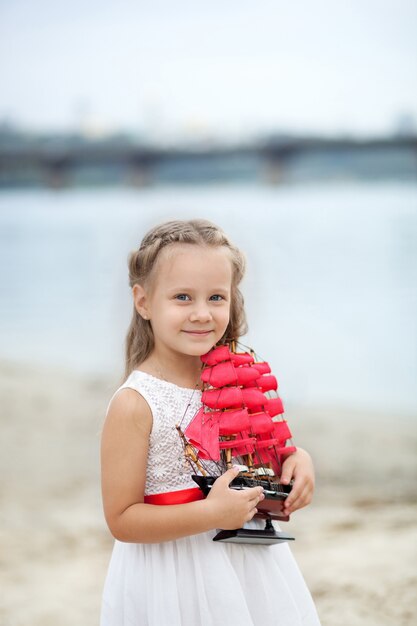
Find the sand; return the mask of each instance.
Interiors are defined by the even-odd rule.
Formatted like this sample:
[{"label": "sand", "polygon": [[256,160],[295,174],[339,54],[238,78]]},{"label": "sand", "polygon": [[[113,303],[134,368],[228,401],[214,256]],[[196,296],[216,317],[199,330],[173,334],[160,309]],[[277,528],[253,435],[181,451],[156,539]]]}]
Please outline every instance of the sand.
[{"label": "sand", "polygon": [[[81,377],[64,371],[39,369],[24,365],[1,363],[0,368],[0,425],[2,448],[0,459],[1,482],[0,501],[0,625],[5,626],[90,626],[98,623],[101,593],[112,543],[102,515],[99,480],[99,437],[106,405],[118,382],[116,378]],[[287,413],[297,443],[307,448],[316,460],[317,488],[313,504],[294,514],[285,528],[296,536],[293,550],[313,594],[324,626],[404,626],[417,623],[417,508],[416,486],[417,466],[417,415],[407,417],[383,416],[337,408],[308,409],[293,406]]]}]

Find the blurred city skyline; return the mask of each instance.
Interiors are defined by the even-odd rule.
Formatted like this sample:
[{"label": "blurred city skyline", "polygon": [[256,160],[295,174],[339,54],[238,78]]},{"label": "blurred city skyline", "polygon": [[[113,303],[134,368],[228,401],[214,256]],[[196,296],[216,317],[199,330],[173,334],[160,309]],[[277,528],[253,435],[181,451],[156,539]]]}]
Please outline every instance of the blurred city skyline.
[{"label": "blurred city skyline", "polygon": [[371,135],[415,131],[417,116],[417,39],[414,34],[417,21],[417,2],[409,0],[378,2],[371,0],[334,3],[328,1],[287,3],[280,0],[257,3],[233,0],[223,4],[216,0],[209,4],[178,0],[173,5],[157,0],[150,5],[142,1],[124,0],[116,5],[108,0],[65,3],[60,0],[40,0],[33,4],[21,0],[3,0],[0,4],[0,73],[2,80],[0,103],[0,122],[40,131],[68,132],[73,129],[91,136],[101,136],[120,130],[151,138],[238,138],[278,132]]}]

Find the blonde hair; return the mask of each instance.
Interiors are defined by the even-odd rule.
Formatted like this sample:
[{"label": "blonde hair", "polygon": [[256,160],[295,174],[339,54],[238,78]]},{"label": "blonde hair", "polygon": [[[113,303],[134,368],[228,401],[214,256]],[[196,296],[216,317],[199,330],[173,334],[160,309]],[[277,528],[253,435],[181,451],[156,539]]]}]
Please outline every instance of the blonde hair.
[{"label": "blonde hair", "polygon": [[[243,296],[238,287],[244,275],[245,269],[245,260],[243,254],[232,243],[221,229],[209,221],[200,219],[182,221],[178,220],[166,222],[151,229],[144,237],[139,248],[129,255],[129,283],[131,288],[136,284],[145,285],[150,281],[151,275],[157,263],[161,251],[168,246],[175,244],[190,244],[214,247],[223,247],[229,252],[232,265],[232,281],[230,315],[229,323],[221,342],[238,338],[247,332],[247,327]],[[142,318],[134,306],[133,315],[126,338],[125,353],[125,372],[126,376],[149,356],[154,346],[154,336],[150,322]]]}]

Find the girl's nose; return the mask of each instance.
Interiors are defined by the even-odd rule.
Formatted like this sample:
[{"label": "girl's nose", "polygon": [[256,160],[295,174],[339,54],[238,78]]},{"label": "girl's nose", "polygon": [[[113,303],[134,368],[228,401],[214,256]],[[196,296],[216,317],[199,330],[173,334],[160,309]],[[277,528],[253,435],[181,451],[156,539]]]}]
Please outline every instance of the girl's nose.
[{"label": "girl's nose", "polygon": [[212,317],[210,309],[207,305],[200,304],[194,308],[190,315],[190,322],[206,322],[211,321]]}]

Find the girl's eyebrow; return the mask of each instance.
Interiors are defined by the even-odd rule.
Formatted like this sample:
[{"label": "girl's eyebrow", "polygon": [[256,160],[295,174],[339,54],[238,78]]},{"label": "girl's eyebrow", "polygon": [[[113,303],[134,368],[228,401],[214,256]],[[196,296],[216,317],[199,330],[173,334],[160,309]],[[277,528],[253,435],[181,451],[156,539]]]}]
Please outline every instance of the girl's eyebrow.
[{"label": "girl's eyebrow", "polygon": [[181,286],[177,287],[178,286],[171,286],[173,287],[169,287],[169,291],[172,292],[178,293],[183,292],[188,292],[193,291],[196,289],[194,288]]},{"label": "girl's eyebrow", "polygon": [[[190,292],[195,291],[199,289],[199,287],[192,287],[178,286],[180,287],[172,286],[174,287],[169,287],[169,291],[176,292]],[[219,286],[208,289],[208,291],[213,292],[228,292],[230,291],[230,287],[222,286]]]}]

